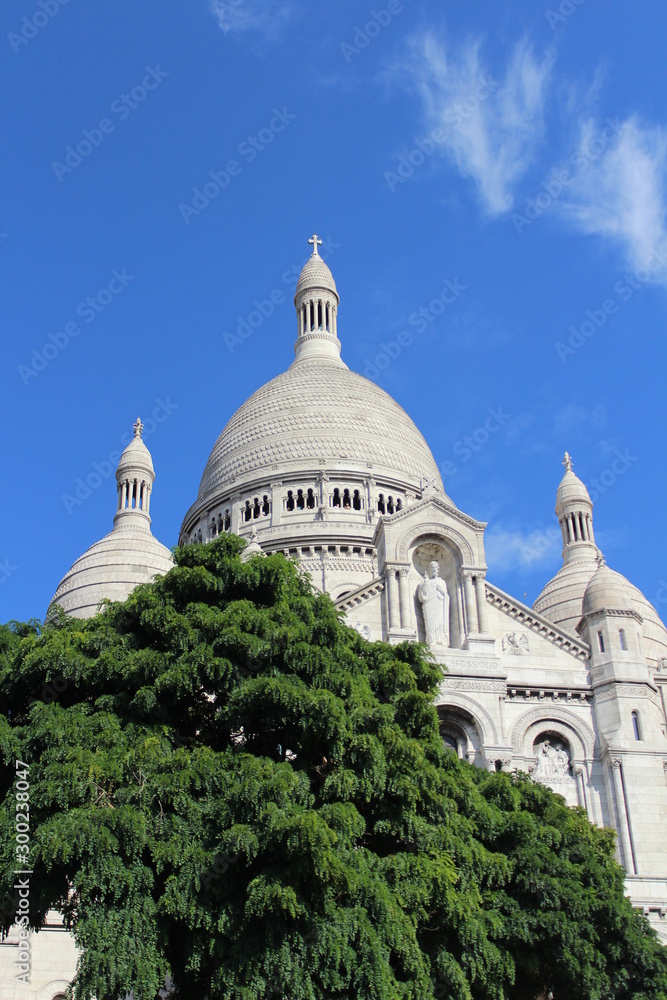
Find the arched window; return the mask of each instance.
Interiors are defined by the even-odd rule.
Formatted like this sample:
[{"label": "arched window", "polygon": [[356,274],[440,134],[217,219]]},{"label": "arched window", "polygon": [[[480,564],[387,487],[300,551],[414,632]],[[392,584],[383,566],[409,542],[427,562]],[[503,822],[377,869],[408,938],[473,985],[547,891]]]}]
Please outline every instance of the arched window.
[{"label": "arched window", "polygon": [[386,510],[384,496],[381,492],[378,497],[377,508],[379,513],[385,514]]},{"label": "arched window", "polygon": [[332,501],[332,506],[341,508],[341,500],[340,491],[338,488],[334,488],[333,496]]},{"label": "arched window", "polygon": [[351,504],[350,493],[349,489],[345,489],[343,495],[343,508],[347,509],[351,509]]},{"label": "arched window", "polygon": [[285,504],[286,510],[291,511],[295,510],[295,503],[293,493],[290,489],[287,494],[287,498]]},{"label": "arched window", "polygon": [[256,519],[260,516],[261,510],[259,498],[255,496],[253,507],[253,518]]},{"label": "arched window", "polygon": [[631,714],[632,724],[634,737],[636,741],[641,741],[642,739],[640,721],[638,712],[635,709]]},{"label": "arched window", "polygon": [[314,494],[313,489],[308,489],[307,493],[306,506],[309,509],[315,509],[315,498]]},{"label": "arched window", "polygon": [[211,522],[213,523],[210,526],[210,536],[211,538],[215,538],[217,534],[217,527],[215,522]]},{"label": "arched window", "polygon": [[252,518],[252,510],[251,505],[249,500],[246,500],[245,507],[243,513],[244,521],[249,522]]},{"label": "arched window", "polygon": [[297,494],[296,505],[297,509],[302,510],[305,508],[305,501],[302,489],[298,489]]},{"label": "arched window", "polygon": [[399,498],[397,498],[396,503],[396,511],[400,511],[402,508],[402,500]]},{"label": "arched window", "polygon": [[361,499],[359,490],[355,490],[353,497],[353,509],[357,510],[361,510]]},{"label": "arched window", "polygon": [[624,629],[619,629],[619,637],[620,647],[622,651],[627,651],[626,637]]},{"label": "arched window", "polygon": [[605,652],[604,640],[603,635],[601,631],[598,631],[597,636],[598,637],[599,651],[603,653]]},{"label": "arched window", "polygon": [[263,495],[262,512],[262,516],[268,516],[270,512],[270,501],[268,495]]},{"label": "arched window", "polygon": [[394,503],[393,498],[392,496],[388,496],[387,501],[387,513],[389,514],[393,514],[394,512]]},{"label": "arched window", "polygon": [[503,767],[502,761],[498,759],[498,760],[495,761],[495,771],[497,772],[501,772]]},{"label": "arched window", "polygon": [[229,510],[226,510],[225,514],[224,523],[224,527],[225,531],[230,530],[231,526],[231,515]]}]

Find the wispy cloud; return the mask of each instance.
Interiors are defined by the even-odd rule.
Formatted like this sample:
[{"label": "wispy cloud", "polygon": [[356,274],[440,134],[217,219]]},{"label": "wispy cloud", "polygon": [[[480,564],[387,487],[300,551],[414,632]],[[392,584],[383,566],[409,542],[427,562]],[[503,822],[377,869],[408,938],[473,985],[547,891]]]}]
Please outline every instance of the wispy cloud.
[{"label": "wispy cloud", "polygon": [[[624,121],[617,141],[606,149],[587,169],[576,174],[565,195],[555,205],[556,211],[572,227],[584,233],[610,239],[618,246],[627,265],[635,269],[646,267],[653,250],[663,251],[667,243],[666,208],[665,196],[667,172],[667,134],[663,128],[643,126],[635,116]],[[589,120],[581,123],[581,145],[589,144],[596,131],[594,123]],[[656,273],[656,278],[664,281],[667,275],[664,268]]]},{"label": "wispy cloud", "polygon": [[292,15],[292,4],[278,0],[210,0],[210,7],[217,20],[219,26],[225,35],[232,33],[259,33],[269,37],[276,35]]},{"label": "wispy cloud", "polygon": [[409,59],[399,70],[417,87],[429,126],[442,128],[446,136],[441,148],[462,174],[475,182],[484,208],[489,215],[496,216],[511,210],[513,202],[513,189],[530,167],[543,137],[546,94],[553,64],[551,52],[540,59],[536,57],[527,42],[522,41],[515,46],[502,83],[494,80],[493,97],[474,100],[482,83],[492,80],[492,74],[481,62],[479,41],[469,42],[456,58],[450,57],[444,45],[430,33],[411,40]]},{"label": "wispy cloud", "polygon": [[526,529],[519,527],[509,527],[497,526],[488,529],[485,535],[485,551],[488,564],[497,572],[502,572],[519,569],[538,569],[543,567],[554,566],[558,563],[562,547],[562,538],[560,528],[554,524],[544,527]]}]

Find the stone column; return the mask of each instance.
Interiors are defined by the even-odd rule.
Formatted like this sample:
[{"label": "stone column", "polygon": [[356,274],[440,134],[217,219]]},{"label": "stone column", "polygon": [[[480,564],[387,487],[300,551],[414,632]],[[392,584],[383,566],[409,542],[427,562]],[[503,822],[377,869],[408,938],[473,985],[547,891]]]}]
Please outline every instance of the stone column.
[{"label": "stone column", "polygon": [[389,627],[391,629],[399,626],[399,606],[398,583],[395,569],[389,567],[386,571]]},{"label": "stone column", "polygon": [[588,812],[585,788],[584,773],[583,768],[579,766],[573,767],[577,790],[578,804]]},{"label": "stone column", "polygon": [[127,482],[123,481],[121,485],[120,492],[120,501],[119,510],[123,510],[125,509],[127,494]]},{"label": "stone column", "polygon": [[479,632],[484,634],[488,633],[488,622],[486,596],[484,577],[478,573],[475,578],[475,585],[477,608],[477,616]]},{"label": "stone column", "polygon": [[464,587],[467,634],[470,635],[475,633],[476,617],[475,598],[472,580],[472,572],[463,570],[462,575]]},{"label": "stone column", "polygon": [[619,823],[619,838],[621,842],[625,869],[629,875],[636,874],[635,870],[629,831],[628,818],[623,784],[621,760],[615,759],[611,761],[613,785]]},{"label": "stone column", "polygon": [[399,570],[399,590],[401,627],[404,629],[410,629],[412,625],[411,619],[410,608],[409,571],[408,567],[404,567]]}]

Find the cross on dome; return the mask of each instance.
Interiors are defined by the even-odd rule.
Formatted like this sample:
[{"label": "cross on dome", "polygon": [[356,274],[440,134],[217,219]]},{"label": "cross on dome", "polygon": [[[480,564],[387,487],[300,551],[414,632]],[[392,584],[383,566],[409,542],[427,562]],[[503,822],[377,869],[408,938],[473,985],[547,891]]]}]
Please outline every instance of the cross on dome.
[{"label": "cross on dome", "polygon": [[572,462],[571,457],[566,450],[562,463],[565,467],[566,471],[572,471]]},{"label": "cross on dome", "polygon": [[134,432],[134,436],[140,438],[142,434],[144,427],[143,423],[141,421],[139,416],[133,426]]},{"label": "cross on dome", "polygon": [[313,255],[319,256],[318,249],[318,245],[322,245],[323,242],[321,238],[320,240],[315,232],[312,237],[308,239],[308,243],[313,245]]}]

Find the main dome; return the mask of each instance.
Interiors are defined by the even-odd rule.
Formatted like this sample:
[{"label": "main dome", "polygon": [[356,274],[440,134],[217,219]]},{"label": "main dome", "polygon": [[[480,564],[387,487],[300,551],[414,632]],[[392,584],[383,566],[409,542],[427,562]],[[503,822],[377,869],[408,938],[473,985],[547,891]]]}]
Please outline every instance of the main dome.
[{"label": "main dome", "polygon": [[351,371],[338,359],[315,358],[295,361],[290,368],[257,390],[232,416],[214,445],[201,480],[198,496],[199,501],[233,483],[241,483],[275,470],[284,473],[320,468],[358,468],[367,474],[380,475],[419,488],[425,479],[443,489],[438,467],[425,440],[407,413],[382,389],[362,376]]}]

